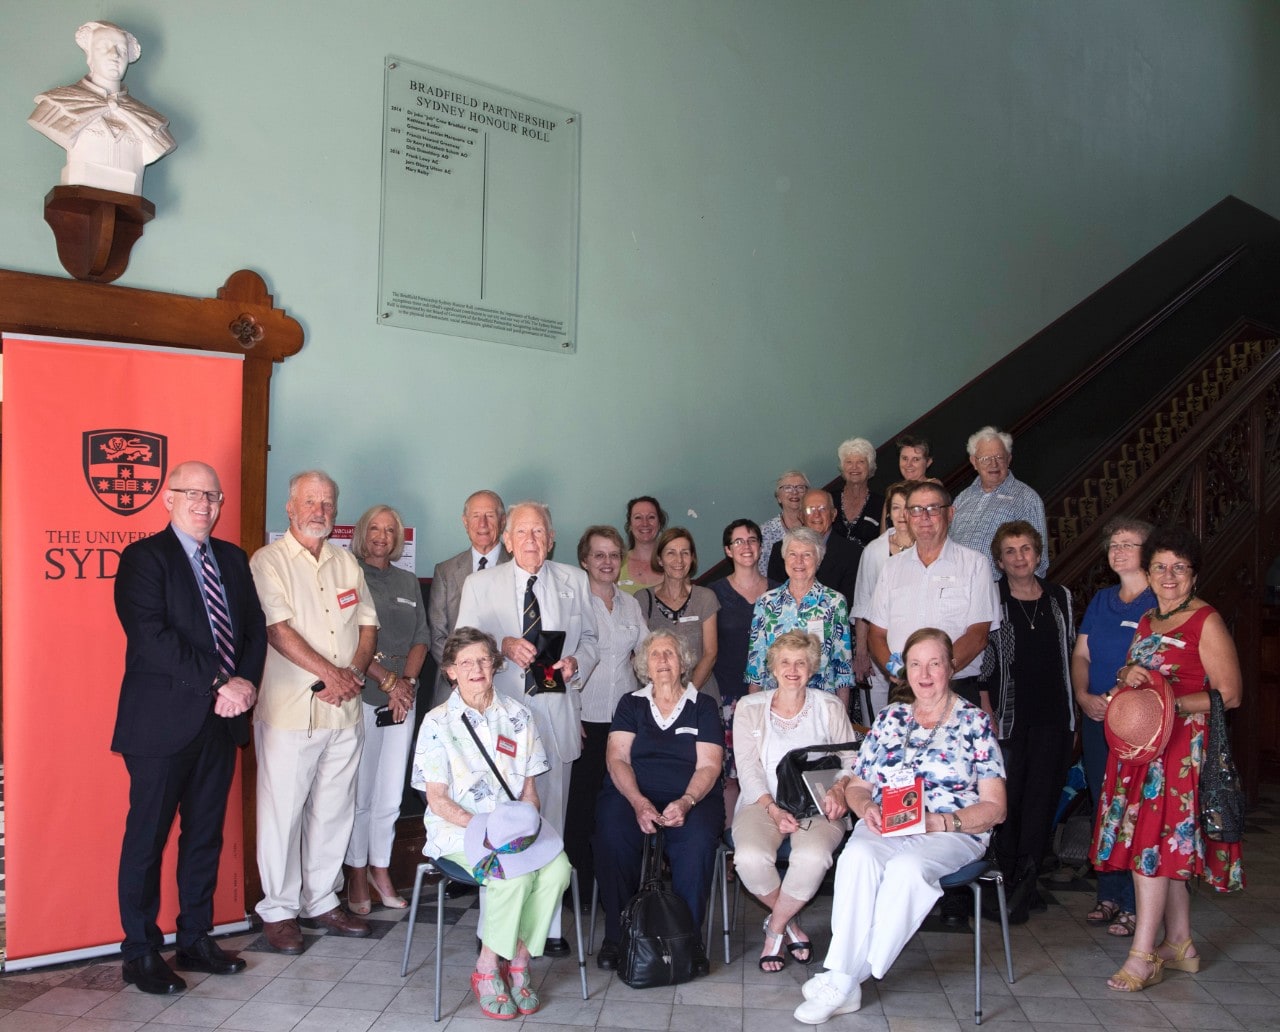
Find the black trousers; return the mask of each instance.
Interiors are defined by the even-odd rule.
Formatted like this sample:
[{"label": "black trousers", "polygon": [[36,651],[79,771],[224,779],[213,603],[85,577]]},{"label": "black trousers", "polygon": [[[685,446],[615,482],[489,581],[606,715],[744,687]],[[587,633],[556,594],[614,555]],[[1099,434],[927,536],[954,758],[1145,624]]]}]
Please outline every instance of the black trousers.
[{"label": "black trousers", "polygon": [[1067,728],[1052,726],[1027,726],[1016,723],[1013,734],[1000,742],[1005,762],[1008,816],[995,835],[996,855],[1006,879],[1011,883],[1027,871],[1037,875],[1052,836],[1053,820],[1070,764],[1073,735]]},{"label": "black trousers", "polygon": [[236,748],[225,721],[211,711],[198,736],[178,754],[161,757],[123,756],[130,778],[130,804],[124,832],[118,880],[119,903],[124,939],[121,950],[124,961],[136,959],[161,946],[164,940],[156,922],[159,909],[161,857],[176,815],[180,817],[177,869],[179,909],[176,940],[180,949],[188,947],[213,928],[213,897],[217,879],[228,794],[235,768]]},{"label": "black trousers", "polygon": [[606,752],[610,723],[582,722],[584,737],[581,754],[572,767],[564,833],[565,850],[571,863],[577,872],[585,901],[589,901],[592,883],[595,877],[592,841],[595,832],[597,799],[604,781],[606,770]]}]

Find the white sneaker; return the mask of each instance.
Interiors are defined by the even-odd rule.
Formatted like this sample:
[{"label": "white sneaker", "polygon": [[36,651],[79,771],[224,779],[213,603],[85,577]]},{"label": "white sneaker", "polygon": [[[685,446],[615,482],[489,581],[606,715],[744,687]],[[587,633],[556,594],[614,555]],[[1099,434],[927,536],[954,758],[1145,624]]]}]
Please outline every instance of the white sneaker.
[{"label": "white sneaker", "polygon": [[861,1005],[861,986],[856,984],[847,993],[833,983],[830,972],[824,972],[808,980],[801,988],[806,1001],[797,1007],[793,1015],[796,1021],[811,1025],[822,1024],[834,1016],[857,1011]]}]

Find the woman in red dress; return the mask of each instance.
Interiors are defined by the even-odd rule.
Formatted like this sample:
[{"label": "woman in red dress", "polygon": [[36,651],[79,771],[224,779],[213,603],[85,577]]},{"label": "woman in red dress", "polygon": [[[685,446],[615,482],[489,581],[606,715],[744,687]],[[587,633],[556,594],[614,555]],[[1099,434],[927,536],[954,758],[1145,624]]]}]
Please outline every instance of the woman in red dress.
[{"label": "woman in red dress", "polygon": [[[1194,594],[1201,553],[1200,543],[1191,532],[1171,527],[1153,531],[1142,548],[1142,562],[1158,604],[1141,618],[1126,666],[1118,672],[1117,682],[1133,685],[1149,682],[1151,669],[1160,672],[1172,686],[1176,710],[1171,737],[1162,754],[1145,765],[1124,765],[1115,759],[1101,793],[1094,849],[1098,870],[1131,870],[1135,876],[1137,920],[1133,946],[1123,967],[1107,981],[1110,989],[1136,992],[1162,980],[1164,969],[1198,972],[1201,961],[1191,936],[1190,899],[1185,882],[1199,876],[1220,892],[1244,887],[1240,845],[1206,841],[1199,826],[1198,785],[1206,736],[1210,686],[1220,692],[1226,709],[1240,705],[1241,677],[1235,645],[1220,614]],[[1157,947],[1157,935],[1163,923],[1164,938]]]}]

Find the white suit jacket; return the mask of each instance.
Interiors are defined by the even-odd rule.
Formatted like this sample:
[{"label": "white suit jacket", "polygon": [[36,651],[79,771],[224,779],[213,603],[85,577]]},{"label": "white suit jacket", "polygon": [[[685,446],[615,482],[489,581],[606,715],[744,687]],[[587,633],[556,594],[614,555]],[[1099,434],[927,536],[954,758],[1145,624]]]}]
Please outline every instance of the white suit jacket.
[{"label": "white suit jacket", "polygon": [[[445,642],[454,629],[463,585],[472,572],[472,553],[470,547],[435,566],[430,590],[427,615],[430,633],[430,652],[436,663],[440,662]],[[440,705],[446,701],[451,688],[442,671],[438,667],[434,695],[434,705]],[[511,558],[505,547],[500,549],[499,564],[508,562]]]},{"label": "white suit jacket", "polygon": [[[579,693],[598,661],[597,632],[590,600],[590,587],[585,571],[549,560],[539,572],[539,597],[543,629],[566,632],[562,655],[576,657],[579,672],[566,693],[541,693],[528,697],[524,690],[525,673],[509,660],[495,676],[495,690],[526,704],[533,714],[548,757],[569,764],[581,754],[580,704]],[[456,626],[472,626],[493,635],[500,648],[504,637],[521,637],[522,617],[520,602],[529,574],[512,561],[469,575],[463,585]]]}]

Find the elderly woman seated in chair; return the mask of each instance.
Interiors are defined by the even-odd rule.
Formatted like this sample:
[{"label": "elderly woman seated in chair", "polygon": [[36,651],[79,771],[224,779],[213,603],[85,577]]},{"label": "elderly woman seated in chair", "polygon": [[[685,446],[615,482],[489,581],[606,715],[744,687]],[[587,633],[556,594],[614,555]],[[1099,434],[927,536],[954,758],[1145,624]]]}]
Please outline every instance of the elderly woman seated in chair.
[{"label": "elderly woman seated in chair", "polygon": [[482,947],[470,982],[484,1015],[501,1020],[534,1013],[541,1006],[529,971],[530,957],[542,955],[552,918],[570,881],[571,869],[558,834],[538,817],[535,776],[548,768],[548,760],[529,711],[518,701],[494,693],[493,674],[503,659],[492,636],[471,627],[459,627],[444,643],[441,667],[455,688],[445,703],[427,713],[417,737],[412,784],[425,792],[427,802],[425,855],[456,864],[486,888],[488,896],[481,925]]},{"label": "elderly woman seated in chair", "polygon": [[[802,964],[810,960],[811,944],[795,919],[806,903],[815,895],[848,828],[845,800],[829,792],[820,815],[801,821],[777,803],[779,761],[791,750],[808,746],[850,742],[855,736],[845,709],[836,696],[807,686],[821,659],[818,638],[803,631],[791,629],[774,640],[766,654],[767,668],[779,686],[775,690],[746,696],[739,702],[734,719],[734,737],[741,790],[733,822],[735,865],[743,884],[771,911],[764,921],[764,945],[758,967],[769,974],[783,970],[786,960],[782,945]],[[776,854],[785,841],[791,842],[786,875],[779,877]]]}]

